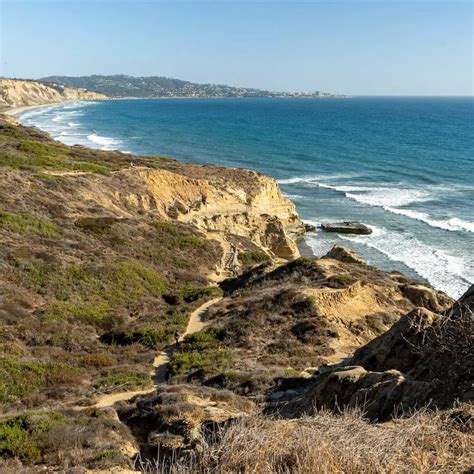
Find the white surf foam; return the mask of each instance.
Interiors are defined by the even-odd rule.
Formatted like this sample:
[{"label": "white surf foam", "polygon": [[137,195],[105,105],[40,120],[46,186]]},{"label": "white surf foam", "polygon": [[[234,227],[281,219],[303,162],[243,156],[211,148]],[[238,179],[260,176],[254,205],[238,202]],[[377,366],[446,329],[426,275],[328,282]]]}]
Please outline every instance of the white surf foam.
[{"label": "white surf foam", "polygon": [[429,214],[422,212],[408,209],[404,209],[389,207],[384,207],[384,209],[395,214],[402,215],[425,223],[433,227],[434,227],[449,231],[463,231],[474,232],[474,222],[467,221],[454,217],[443,220],[432,219]]},{"label": "white surf foam", "polygon": [[446,219],[437,219],[424,212],[403,208],[411,204],[435,200],[441,190],[447,192],[471,190],[469,186],[457,185],[450,186],[442,185],[427,186],[420,188],[412,188],[405,186],[379,186],[335,184],[330,181],[342,176],[347,177],[351,175],[312,175],[308,176],[296,177],[277,181],[281,184],[301,184],[330,189],[343,193],[345,197],[360,203],[373,207],[380,207],[388,212],[423,222],[433,227],[449,231],[461,231],[474,232],[474,222],[461,219],[457,217],[453,217]]},{"label": "white surf foam", "polygon": [[474,276],[469,271],[463,258],[454,256],[441,249],[434,249],[420,241],[412,235],[387,230],[379,227],[371,226],[373,233],[365,237],[342,235],[338,236],[342,239],[364,245],[377,250],[393,261],[401,262],[427,280],[435,287],[444,291],[453,297],[460,297],[474,280]]},{"label": "white surf foam", "polygon": [[119,140],[109,137],[99,135],[95,133],[92,133],[87,136],[88,140],[89,140],[93,143],[100,146],[102,150],[112,150],[117,149],[121,142]]},{"label": "white surf foam", "polygon": [[304,197],[300,195],[297,194],[283,193],[284,196],[291,200],[299,200],[304,199]]},{"label": "white surf foam", "polygon": [[[315,234],[307,234],[305,237],[305,241],[310,247],[315,256],[320,257],[326,255],[331,249],[334,246],[334,242],[327,240],[322,239]],[[314,225],[316,225],[311,221],[304,221]]]},{"label": "white surf foam", "polygon": [[322,175],[309,175],[276,180],[280,184],[297,184],[301,183],[306,184],[314,184],[318,185],[322,181],[329,181],[337,179],[341,179],[352,178],[356,177],[357,175],[353,173],[343,173],[345,174]]},{"label": "white surf foam", "polygon": [[394,207],[405,206],[412,203],[426,201],[431,198],[431,193],[428,191],[405,188],[379,187],[368,190],[365,189],[357,193],[351,192],[347,192],[345,193],[347,197],[361,203],[376,207]]},{"label": "white surf foam", "polygon": [[279,180],[278,183],[283,185],[300,184],[312,186],[316,186],[341,192],[348,198],[363,204],[375,207],[398,207],[407,205],[416,202],[420,202],[432,199],[433,195],[431,191],[427,189],[416,189],[404,186],[377,186],[366,184],[357,185],[351,184],[342,184],[334,183],[333,181],[341,178],[345,179],[357,177],[353,174],[336,174],[332,175],[316,175],[297,177]]}]

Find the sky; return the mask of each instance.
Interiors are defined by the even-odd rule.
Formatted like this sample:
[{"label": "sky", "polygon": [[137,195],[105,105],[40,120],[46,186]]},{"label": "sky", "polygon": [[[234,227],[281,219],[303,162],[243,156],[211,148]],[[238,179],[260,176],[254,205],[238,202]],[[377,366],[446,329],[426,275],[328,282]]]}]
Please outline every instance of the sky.
[{"label": "sky", "polygon": [[261,88],[278,91],[311,91],[318,90],[354,95],[473,95],[473,2],[452,0],[372,0],[293,1],[289,0],[237,1],[220,0],[213,1],[67,0],[0,0],[0,75],[9,77],[38,78],[50,75],[126,74],[138,76],[158,75],[205,83],[221,83],[236,86]]}]

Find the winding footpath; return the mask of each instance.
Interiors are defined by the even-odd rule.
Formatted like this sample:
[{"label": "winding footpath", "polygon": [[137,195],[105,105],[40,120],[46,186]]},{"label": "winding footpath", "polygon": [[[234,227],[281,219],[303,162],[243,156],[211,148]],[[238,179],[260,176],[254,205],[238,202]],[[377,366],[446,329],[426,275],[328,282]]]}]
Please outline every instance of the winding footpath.
[{"label": "winding footpath", "polygon": [[[174,344],[168,350],[160,352],[155,358],[153,362],[153,368],[151,372],[154,387],[141,390],[133,390],[108,394],[104,394],[98,397],[95,403],[87,407],[81,407],[81,409],[86,408],[102,408],[114,405],[117,402],[130,399],[137,395],[143,395],[152,393],[160,383],[166,383],[166,378],[169,362],[174,350]],[[185,336],[203,330],[209,323],[203,319],[209,307],[215,304],[223,298],[221,297],[216,297],[204,303],[191,313],[186,330],[179,340],[182,340]]]}]

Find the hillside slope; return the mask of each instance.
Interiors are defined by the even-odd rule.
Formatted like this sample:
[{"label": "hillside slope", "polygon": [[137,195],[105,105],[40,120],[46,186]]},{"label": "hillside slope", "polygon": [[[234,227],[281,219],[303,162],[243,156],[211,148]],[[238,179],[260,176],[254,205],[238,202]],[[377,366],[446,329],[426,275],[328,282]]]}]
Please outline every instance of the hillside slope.
[{"label": "hillside slope", "polygon": [[106,94],[70,87],[47,85],[37,81],[10,79],[4,79],[0,78],[0,108],[8,108],[30,106],[47,104],[59,102],[67,100],[101,100],[107,98]]},{"label": "hillside slope", "polygon": [[[130,385],[148,383],[148,365],[153,358],[153,350],[164,347],[172,338],[173,332],[185,328],[188,314],[200,300],[220,294],[220,289],[208,285],[235,273],[250,257],[268,259],[298,257],[298,251],[293,237],[303,232],[303,226],[292,203],[284,198],[274,180],[251,171],[187,164],[159,157],[135,157],[117,152],[106,152],[62,145],[40,131],[0,120],[0,231],[2,246],[0,251],[2,330],[0,351],[10,355],[4,364],[13,364],[19,372],[27,369],[18,356],[38,361],[40,368],[59,360],[67,364],[64,368],[74,382],[55,394],[59,399],[79,397],[89,392],[99,374]],[[28,387],[18,388],[13,374],[12,381],[0,390],[0,399],[5,403],[22,404],[33,391],[38,398],[43,384],[39,380]],[[112,357],[110,344],[117,344],[116,352]],[[148,362],[140,373],[140,360]],[[84,370],[90,358],[93,369]],[[132,355],[127,346],[137,345]],[[48,390],[56,384],[47,382]]]},{"label": "hillside slope", "polygon": [[80,77],[60,76],[53,76],[45,77],[39,80],[47,83],[60,84],[70,87],[76,87],[99,91],[104,93],[111,97],[127,97],[148,98],[171,97],[294,97],[329,97],[334,95],[328,93],[310,92],[301,93],[275,92],[254,88],[236,87],[220,84],[201,84],[183,80],[157,76],[139,77],[124,75],[93,75]]}]

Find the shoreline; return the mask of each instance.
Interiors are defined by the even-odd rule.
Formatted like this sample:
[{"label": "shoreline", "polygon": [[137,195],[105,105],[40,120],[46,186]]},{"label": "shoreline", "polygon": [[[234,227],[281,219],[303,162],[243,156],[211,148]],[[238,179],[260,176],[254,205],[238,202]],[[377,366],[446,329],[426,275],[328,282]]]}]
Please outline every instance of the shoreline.
[{"label": "shoreline", "polygon": [[0,114],[10,115],[15,117],[29,110],[57,105],[65,103],[75,102],[79,100],[82,101],[106,101],[141,100],[171,100],[182,99],[186,100],[203,99],[315,99],[319,100],[323,99],[342,98],[348,98],[346,97],[297,97],[275,96],[253,96],[249,97],[245,96],[210,96],[206,97],[196,96],[167,96],[165,97],[108,97],[105,99],[73,99],[42,104],[16,107],[7,107],[0,111]]},{"label": "shoreline", "polygon": [[76,102],[76,100],[66,100],[64,101],[47,103],[43,104],[25,106],[8,108],[0,112],[6,115],[12,116],[16,118],[21,115],[27,111],[35,109],[39,109],[53,106],[67,103]]}]

